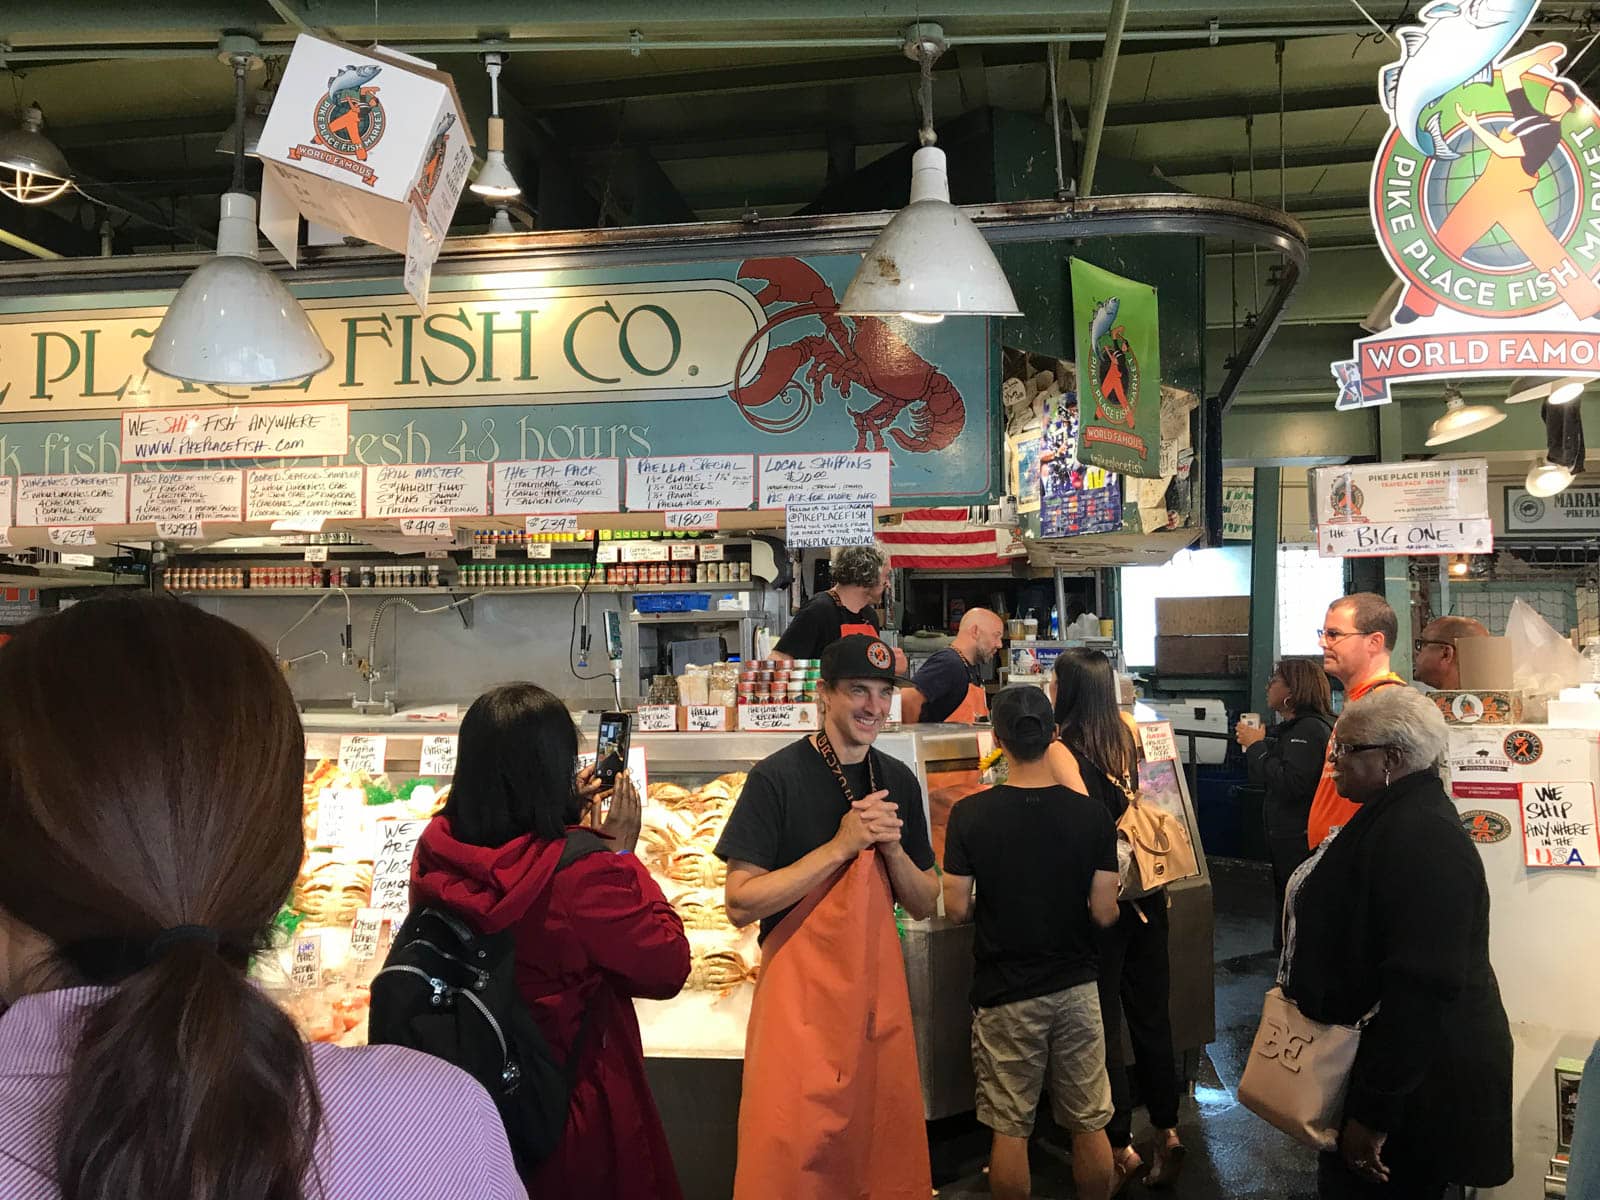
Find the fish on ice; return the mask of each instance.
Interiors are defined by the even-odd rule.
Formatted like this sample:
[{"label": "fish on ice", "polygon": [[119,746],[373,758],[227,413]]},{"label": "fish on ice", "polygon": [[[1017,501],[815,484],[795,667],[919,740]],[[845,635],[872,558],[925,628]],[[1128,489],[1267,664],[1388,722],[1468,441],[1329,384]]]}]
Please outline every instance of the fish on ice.
[{"label": "fish on ice", "polygon": [[1490,83],[1497,58],[1520,38],[1533,16],[1539,0],[1436,0],[1418,12],[1423,25],[1398,30],[1404,57],[1380,72],[1380,99],[1399,133],[1422,154],[1447,161],[1461,156],[1445,142],[1439,112],[1424,120],[1421,115],[1456,88],[1469,82]]}]

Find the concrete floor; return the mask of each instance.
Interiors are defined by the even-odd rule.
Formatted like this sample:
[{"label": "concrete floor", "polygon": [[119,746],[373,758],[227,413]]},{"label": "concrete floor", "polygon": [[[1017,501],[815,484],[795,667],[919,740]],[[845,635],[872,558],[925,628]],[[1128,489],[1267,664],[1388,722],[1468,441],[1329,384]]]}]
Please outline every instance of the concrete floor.
[{"label": "concrete floor", "polygon": [[[1203,1059],[1194,1095],[1183,1102],[1179,1130],[1189,1151],[1182,1175],[1173,1188],[1154,1192],[1135,1180],[1120,1196],[1166,1196],[1184,1200],[1315,1200],[1315,1157],[1259,1120],[1237,1103],[1233,1095],[1258,1022],[1261,997],[1270,985],[1277,961],[1271,950],[1273,911],[1270,878],[1264,865],[1212,860],[1215,917],[1217,1038]],[[987,1158],[988,1132],[966,1117],[929,1126],[938,1200],[976,1200],[989,1194],[983,1170]],[[1036,1138],[1032,1156],[1034,1175],[1033,1196],[1039,1200],[1062,1200],[1074,1196],[1065,1137],[1054,1131]],[[1135,1147],[1149,1140],[1142,1110],[1135,1122]]]}]

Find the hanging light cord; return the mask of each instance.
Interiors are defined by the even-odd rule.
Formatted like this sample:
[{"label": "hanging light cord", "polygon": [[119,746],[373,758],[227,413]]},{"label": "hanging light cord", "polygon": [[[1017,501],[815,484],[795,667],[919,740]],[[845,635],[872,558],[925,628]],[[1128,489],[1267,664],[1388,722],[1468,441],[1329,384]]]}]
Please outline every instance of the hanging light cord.
[{"label": "hanging light cord", "polygon": [[921,124],[918,135],[920,147],[928,147],[936,145],[937,137],[933,124],[932,110],[933,106],[933,64],[936,54],[925,41],[918,44],[918,56],[920,68],[920,80],[918,98],[921,111]]},{"label": "hanging light cord", "polygon": [[229,191],[242,194],[245,190],[245,169],[246,77],[249,61],[247,55],[233,55],[233,61],[235,81],[234,148],[233,173]]},{"label": "hanging light cord", "polygon": [[1068,195],[1064,174],[1060,119],[1060,105],[1058,91],[1058,60],[1059,48],[1054,42],[1047,45],[1047,64],[1055,158],[1055,168],[1058,200],[1065,200]]}]

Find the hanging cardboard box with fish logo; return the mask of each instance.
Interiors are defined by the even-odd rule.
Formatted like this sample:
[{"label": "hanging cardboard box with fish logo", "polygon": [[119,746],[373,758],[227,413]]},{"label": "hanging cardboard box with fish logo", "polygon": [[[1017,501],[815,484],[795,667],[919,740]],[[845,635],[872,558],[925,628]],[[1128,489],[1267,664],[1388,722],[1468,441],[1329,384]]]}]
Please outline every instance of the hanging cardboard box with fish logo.
[{"label": "hanging cardboard box with fish logo", "polygon": [[426,308],[429,272],[442,244],[473,160],[472,139],[450,76],[416,58],[378,48],[360,49],[304,34],[297,38],[259,143],[264,166],[261,230],[292,265],[297,265],[300,216],[406,255],[405,285],[419,307]]}]

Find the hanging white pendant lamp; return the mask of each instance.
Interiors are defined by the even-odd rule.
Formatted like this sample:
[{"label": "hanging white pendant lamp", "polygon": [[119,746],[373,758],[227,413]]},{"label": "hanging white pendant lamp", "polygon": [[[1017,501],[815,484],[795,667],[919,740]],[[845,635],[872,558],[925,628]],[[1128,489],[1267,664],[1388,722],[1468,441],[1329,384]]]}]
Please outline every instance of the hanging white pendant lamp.
[{"label": "hanging white pendant lamp", "polygon": [[485,163],[469,186],[474,193],[492,199],[507,199],[520,195],[522,190],[507,164],[504,152],[504,125],[498,107],[498,79],[505,55],[490,53],[483,56],[491,84],[491,113],[487,123],[487,147]]},{"label": "hanging white pendant lamp", "polygon": [[946,47],[941,28],[925,23],[908,29],[905,53],[921,65],[919,148],[913,156],[909,204],[892,218],[868,249],[838,308],[841,315],[899,315],[921,323],[934,323],[946,316],[969,315],[1018,316],[1022,315],[995,254],[971,220],[950,201],[945,153],[937,148],[932,121],[932,64]]},{"label": "hanging white pendant lamp", "polygon": [[1506,419],[1507,414],[1496,408],[1484,405],[1467,405],[1459,389],[1452,383],[1445,388],[1446,413],[1431,423],[1425,445],[1432,446],[1446,444],[1486,430]]},{"label": "hanging white pendant lamp", "polygon": [[1547,399],[1551,404],[1560,405],[1570,403],[1577,399],[1590,381],[1587,377],[1574,376],[1554,379],[1528,376],[1514,379],[1508,391],[1505,403],[1514,404]]},{"label": "hanging white pendant lamp", "polygon": [[37,105],[30,105],[25,111],[19,128],[0,133],[0,194],[20,204],[44,204],[58,198],[72,186],[73,172],[61,150],[43,134],[43,113]]},{"label": "hanging white pendant lamp", "polygon": [[245,76],[254,54],[240,49],[227,55],[235,70],[235,153],[233,183],[222,197],[216,256],[196,270],[179,289],[158,327],[143,361],[155,372],[194,383],[249,385],[292,381],[313,375],[331,365],[332,356],[288,287],[258,261],[257,200],[244,191]]},{"label": "hanging white pendant lamp", "polygon": [[1574,472],[1566,466],[1550,461],[1547,457],[1534,460],[1525,479],[1525,487],[1529,494],[1536,497],[1547,498],[1558,494],[1573,482]]}]

